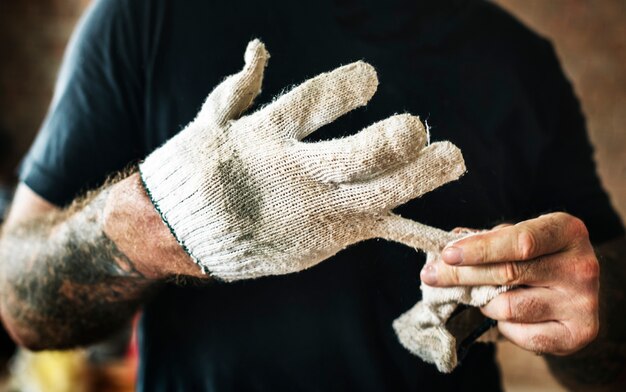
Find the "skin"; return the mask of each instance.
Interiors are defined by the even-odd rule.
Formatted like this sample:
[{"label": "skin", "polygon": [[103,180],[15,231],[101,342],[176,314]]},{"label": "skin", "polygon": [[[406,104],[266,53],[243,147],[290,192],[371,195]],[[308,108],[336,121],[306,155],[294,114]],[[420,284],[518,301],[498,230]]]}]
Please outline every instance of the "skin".
[{"label": "skin", "polygon": [[[127,177],[113,181],[62,211],[44,200],[22,183],[19,187],[1,240],[2,280],[0,302],[2,317],[11,334],[22,345],[32,349],[67,348],[98,341],[123,325],[164,281],[181,276],[205,277],[176,242],[147,197],[135,172]],[[427,284],[443,286],[456,285],[512,284],[522,287],[497,297],[482,309],[486,315],[498,320],[501,333],[522,348],[546,355],[552,371],[568,387],[575,390],[612,390],[623,381],[626,352],[626,330],[622,314],[624,293],[623,284],[626,274],[622,265],[614,261],[626,252],[625,240],[606,245],[597,252],[607,256],[598,258],[590,244],[586,227],[579,219],[563,213],[555,213],[513,225],[499,227],[489,232],[455,242],[444,250],[443,263],[423,271],[422,278]]]},{"label": "skin", "polygon": [[126,178],[113,181],[63,210],[47,202],[23,184],[19,186],[10,212],[4,227],[0,247],[0,258],[2,262],[0,309],[3,321],[12,337],[21,345],[34,350],[70,348],[99,341],[126,324],[140,306],[162,282],[180,276],[193,276],[206,278],[177,243],[147,197],[140,183],[138,174],[132,174]]},{"label": "skin", "polygon": [[461,285],[513,285],[518,287],[495,298],[481,309],[485,315],[498,321],[498,327],[501,334],[518,346],[538,354],[544,354],[552,371],[562,383],[572,390],[621,390],[626,377],[626,333],[623,309],[626,293],[624,283],[626,276],[626,266],[620,258],[626,253],[626,239],[621,239],[602,245],[594,251],[585,224],[579,219],[565,213],[552,213],[512,225],[501,225],[488,232],[463,239],[448,245],[442,252],[442,261],[425,267],[420,274],[423,282],[432,286],[443,287]]}]

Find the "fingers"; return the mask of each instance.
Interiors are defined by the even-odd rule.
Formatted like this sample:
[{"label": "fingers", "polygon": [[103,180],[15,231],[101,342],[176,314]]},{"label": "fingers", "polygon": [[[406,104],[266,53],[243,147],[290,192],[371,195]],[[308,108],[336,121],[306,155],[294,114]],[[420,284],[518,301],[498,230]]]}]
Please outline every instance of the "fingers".
[{"label": "fingers", "polygon": [[501,294],[497,296],[481,308],[482,313],[489,318],[499,321],[503,321],[519,323],[534,323],[558,320],[561,316],[558,307],[567,300],[561,292],[542,287],[532,287],[530,288],[519,288]]},{"label": "fingers", "polygon": [[538,354],[544,353],[548,353],[556,355],[569,355],[581,349],[594,340],[597,335],[599,325],[597,321],[592,320],[588,320],[584,328],[577,329],[573,329],[566,323],[555,321],[551,321],[539,323],[524,323],[498,322],[498,328],[502,335],[518,346]]},{"label": "fingers", "polygon": [[245,63],[244,67],[239,73],[229,76],[212,91],[207,98],[197,118],[200,123],[205,123],[213,121],[219,125],[223,125],[228,121],[237,118],[248,108],[259,93],[261,88],[265,67],[269,58],[269,54],[260,40],[256,39],[248,43],[244,57]]},{"label": "fingers", "polygon": [[330,72],[321,74],[301,84],[289,92],[279,97],[275,102],[245,118],[245,123],[261,127],[275,137],[302,139],[320,127],[333,121],[342,115],[358,107],[365,105],[375,93],[378,85],[377,75],[373,67],[366,63],[359,61],[336,69]]},{"label": "fingers", "polygon": [[557,321],[565,323],[573,330],[579,330],[584,329],[586,325],[595,323],[598,313],[598,301],[592,290],[578,290],[577,295],[556,289],[543,287],[522,287],[508,291],[497,296],[481,308],[482,313],[488,317],[501,322],[520,323],[524,324]]},{"label": "fingers", "polygon": [[442,258],[446,263],[454,265],[473,265],[521,260],[529,260],[542,255],[554,253],[576,245],[588,238],[587,230],[583,222],[570,215],[563,213],[553,213],[513,225],[462,239],[449,245],[442,253]]},{"label": "fingers", "polygon": [[571,269],[563,264],[567,261],[558,256],[548,256],[528,261],[495,263],[478,266],[452,266],[440,261],[429,265],[421,271],[422,281],[428,285],[440,287],[486,285],[504,286],[525,285],[545,285],[560,277]]},{"label": "fingers", "polygon": [[502,322],[498,322],[498,328],[501,334],[513,343],[520,347],[538,354],[545,353],[561,353],[565,354],[567,343],[564,339],[568,334],[567,329],[560,323],[556,321],[543,322],[545,323],[529,324]]},{"label": "fingers", "polygon": [[382,174],[368,181],[354,183],[342,184],[338,190],[340,194],[340,198],[346,201],[346,207],[354,208],[358,211],[384,211],[393,209],[397,206],[422,195],[444,184],[460,177],[466,171],[461,151],[451,143],[447,142],[434,143],[423,149],[417,158],[407,164],[401,166],[396,169]]},{"label": "fingers", "polygon": [[406,114],[393,116],[372,125],[352,136],[314,143],[299,143],[299,148],[303,153],[303,164],[311,170],[313,175],[320,180],[327,183],[341,183],[368,180],[375,176],[416,158],[427,142],[427,136],[425,128],[417,117]]},{"label": "fingers", "polygon": [[548,353],[560,355],[569,354],[583,347],[596,337],[599,329],[598,287],[597,283],[586,283],[584,278],[577,277],[579,281],[570,286],[544,287],[524,287],[512,290],[499,295],[481,308],[483,314],[498,321],[500,332],[511,341],[521,347],[537,353]]},{"label": "fingers", "polygon": [[383,216],[377,217],[375,221],[372,237],[381,238],[399,243],[428,252],[439,252],[445,244],[456,237],[454,234],[407,219],[394,214],[390,214]]}]

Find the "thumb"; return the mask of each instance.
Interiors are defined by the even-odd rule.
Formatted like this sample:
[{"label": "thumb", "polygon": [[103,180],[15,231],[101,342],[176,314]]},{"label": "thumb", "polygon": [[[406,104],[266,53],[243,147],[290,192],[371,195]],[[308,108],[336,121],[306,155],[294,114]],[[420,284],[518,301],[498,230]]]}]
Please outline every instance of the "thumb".
[{"label": "thumb", "polygon": [[244,56],[245,64],[241,71],[228,77],[222,82],[210,93],[202,107],[196,119],[202,123],[212,122],[218,125],[223,125],[230,120],[237,118],[248,108],[259,93],[261,88],[264,73],[264,69],[270,56],[261,40],[256,39],[249,42]]}]

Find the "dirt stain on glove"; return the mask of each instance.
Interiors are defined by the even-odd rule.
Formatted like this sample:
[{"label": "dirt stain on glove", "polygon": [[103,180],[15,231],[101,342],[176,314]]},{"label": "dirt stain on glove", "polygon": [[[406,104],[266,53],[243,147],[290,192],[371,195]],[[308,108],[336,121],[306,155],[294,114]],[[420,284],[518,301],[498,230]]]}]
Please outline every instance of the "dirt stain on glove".
[{"label": "dirt stain on glove", "polygon": [[238,239],[240,241],[248,241],[254,239],[256,231],[260,225],[261,217],[262,200],[261,193],[257,186],[253,182],[250,175],[237,155],[233,155],[230,159],[219,163],[217,167],[217,172],[219,180],[222,185],[223,195],[225,202],[226,211],[234,217],[237,222],[245,222],[245,225],[239,225],[238,229],[242,231]]}]

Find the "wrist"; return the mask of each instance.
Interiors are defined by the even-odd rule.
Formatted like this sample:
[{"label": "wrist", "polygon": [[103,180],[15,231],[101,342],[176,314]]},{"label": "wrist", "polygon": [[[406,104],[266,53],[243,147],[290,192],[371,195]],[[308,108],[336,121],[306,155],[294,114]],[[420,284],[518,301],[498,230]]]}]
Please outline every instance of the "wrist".
[{"label": "wrist", "polygon": [[178,243],[166,225],[150,200],[142,184],[139,173],[135,173],[113,185],[106,202],[103,214],[103,229],[105,233],[127,257],[135,262],[138,270],[147,278],[161,280],[180,275],[206,277]]}]

